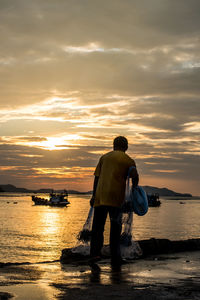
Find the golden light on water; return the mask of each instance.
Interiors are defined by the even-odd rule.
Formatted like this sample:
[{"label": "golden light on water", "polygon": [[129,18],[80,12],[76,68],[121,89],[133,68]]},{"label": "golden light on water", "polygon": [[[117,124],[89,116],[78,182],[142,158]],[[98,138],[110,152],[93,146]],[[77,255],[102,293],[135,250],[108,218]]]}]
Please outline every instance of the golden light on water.
[{"label": "golden light on water", "polygon": [[52,211],[48,210],[49,211],[43,211],[41,215],[40,214],[41,220],[40,218],[41,225],[43,229],[43,232],[44,236],[49,236],[58,234],[60,231],[60,214],[56,210]]}]

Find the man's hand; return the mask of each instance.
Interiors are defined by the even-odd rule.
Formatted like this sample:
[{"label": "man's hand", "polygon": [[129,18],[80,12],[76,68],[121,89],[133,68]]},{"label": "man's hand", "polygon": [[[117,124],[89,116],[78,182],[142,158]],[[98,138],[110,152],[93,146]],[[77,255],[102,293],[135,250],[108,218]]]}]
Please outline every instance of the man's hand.
[{"label": "man's hand", "polygon": [[94,203],[95,199],[94,194],[90,200],[90,206],[93,207],[94,205]]},{"label": "man's hand", "polygon": [[93,186],[93,194],[91,199],[90,202],[91,207],[95,206],[94,205],[96,191],[99,178],[98,176],[95,176]]}]

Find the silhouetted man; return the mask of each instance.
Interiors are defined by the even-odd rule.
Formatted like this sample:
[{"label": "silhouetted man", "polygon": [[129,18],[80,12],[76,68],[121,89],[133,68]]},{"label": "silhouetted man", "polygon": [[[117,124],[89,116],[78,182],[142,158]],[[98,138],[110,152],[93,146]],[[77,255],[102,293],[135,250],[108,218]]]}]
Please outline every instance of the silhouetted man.
[{"label": "silhouetted man", "polygon": [[130,175],[132,178],[134,187],[138,184],[139,178],[136,167],[135,161],[125,153],[128,148],[128,142],[126,138],[122,136],[119,136],[114,139],[113,146],[114,150],[102,156],[99,161],[94,174],[95,176],[93,190],[93,195],[90,201],[91,206],[94,206],[94,214],[92,230],[92,235],[90,247],[91,262],[97,262],[101,257],[101,250],[103,246],[104,237],[103,237],[105,222],[106,222],[107,214],[109,214],[111,226],[110,227],[110,241],[111,263],[113,265],[121,265],[123,262],[120,251],[120,238],[122,226],[122,206],[124,201],[125,195],[126,180],[130,166],[134,167]]}]

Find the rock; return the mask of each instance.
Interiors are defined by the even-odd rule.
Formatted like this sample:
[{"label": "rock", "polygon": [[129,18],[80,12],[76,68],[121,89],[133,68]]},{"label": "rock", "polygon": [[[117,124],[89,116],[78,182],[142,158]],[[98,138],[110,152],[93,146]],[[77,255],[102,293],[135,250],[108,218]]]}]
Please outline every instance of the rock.
[{"label": "rock", "polygon": [[[188,251],[196,251],[200,250],[200,239],[191,239],[185,240],[173,241],[166,239],[160,239],[150,238],[152,239],[138,241],[139,245],[142,250],[142,258],[146,257],[150,255],[154,255],[172,253]],[[60,258],[60,261],[67,264],[72,263],[83,263],[87,261],[89,257],[89,251],[84,254],[74,252],[74,248],[68,248],[62,250],[62,254]],[[105,258],[109,258],[110,256],[109,245],[105,245],[102,250],[102,254]]]},{"label": "rock", "polygon": [[145,256],[155,254],[159,254],[172,253],[188,251],[195,251],[200,250],[200,239],[192,239],[176,241],[172,241],[167,239],[157,239],[153,238],[151,239],[138,241],[141,248],[143,252],[143,256]]},{"label": "rock", "polygon": [[0,292],[0,299],[3,300],[7,300],[15,296],[11,294],[6,292]]}]

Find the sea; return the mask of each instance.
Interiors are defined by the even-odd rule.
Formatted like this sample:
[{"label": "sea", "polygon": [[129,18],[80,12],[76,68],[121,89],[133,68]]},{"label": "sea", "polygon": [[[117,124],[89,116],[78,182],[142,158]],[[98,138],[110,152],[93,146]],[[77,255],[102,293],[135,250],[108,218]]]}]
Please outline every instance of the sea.
[{"label": "sea", "polygon": [[[90,195],[69,195],[70,204],[66,207],[36,206],[32,201],[31,194],[24,194],[2,193],[0,197],[0,263],[5,263],[28,262],[32,263],[59,260],[62,249],[74,247],[78,246],[77,236],[82,229],[87,217],[90,207],[89,205]],[[200,198],[179,198],[173,199],[161,197],[161,207],[150,207],[148,213],[144,216],[140,216],[134,215],[133,222],[133,229],[132,233],[134,240],[140,240],[154,238],[164,238],[174,240],[181,240],[195,238],[199,238],[200,218]],[[109,234],[110,224],[108,219],[105,228],[105,235],[104,244],[109,243]],[[48,198],[48,194],[40,194],[41,197]]]}]

